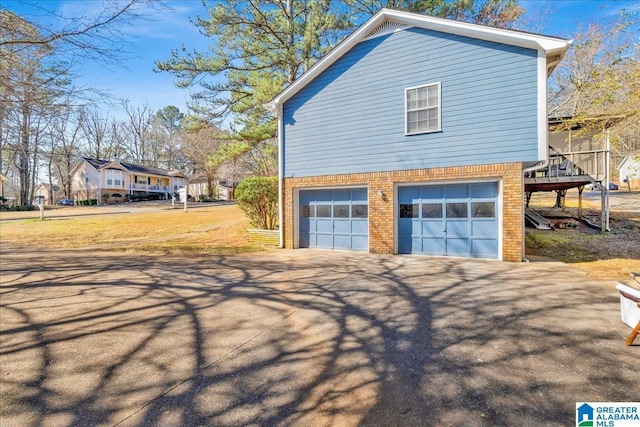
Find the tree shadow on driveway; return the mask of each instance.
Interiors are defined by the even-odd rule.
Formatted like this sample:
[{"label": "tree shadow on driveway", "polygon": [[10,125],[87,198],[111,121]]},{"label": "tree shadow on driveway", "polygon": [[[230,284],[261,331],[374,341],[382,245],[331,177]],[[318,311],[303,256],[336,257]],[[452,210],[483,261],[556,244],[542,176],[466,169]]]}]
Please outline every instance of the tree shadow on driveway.
[{"label": "tree shadow on driveway", "polygon": [[185,258],[72,251],[60,252],[3,246],[0,295],[0,383],[2,388],[0,424],[27,426],[56,425],[464,425],[566,425],[574,423],[576,401],[633,401],[640,393],[637,346],[625,347],[623,337],[629,331],[620,321],[614,286],[592,281],[561,264],[512,264],[470,260],[310,251],[284,251],[227,257]]}]

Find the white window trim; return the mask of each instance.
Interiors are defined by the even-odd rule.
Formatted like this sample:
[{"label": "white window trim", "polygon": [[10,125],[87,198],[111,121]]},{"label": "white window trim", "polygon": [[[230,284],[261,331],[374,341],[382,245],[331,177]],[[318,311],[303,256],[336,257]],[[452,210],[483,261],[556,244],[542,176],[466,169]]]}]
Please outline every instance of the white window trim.
[{"label": "white window trim", "polygon": [[[441,86],[441,82],[438,81],[417,86],[405,88],[404,93],[404,107],[405,129],[405,135],[414,135],[431,133],[438,132],[442,131],[442,105]],[[438,92],[438,128],[431,130],[415,132],[408,132],[408,120],[407,99],[407,95],[408,91],[431,86],[433,86],[437,84]]]}]

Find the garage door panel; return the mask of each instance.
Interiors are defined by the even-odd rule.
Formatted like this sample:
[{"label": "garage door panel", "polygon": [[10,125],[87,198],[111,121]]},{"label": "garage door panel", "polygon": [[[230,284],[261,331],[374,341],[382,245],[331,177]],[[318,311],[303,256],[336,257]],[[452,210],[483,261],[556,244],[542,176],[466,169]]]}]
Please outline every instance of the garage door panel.
[{"label": "garage door panel", "polygon": [[316,230],[314,230],[318,233],[329,233],[327,234],[333,233],[333,220],[329,219],[317,219],[316,222]]},{"label": "garage door panel", "polygon": [[351,245],[352,249],[361,250],[368,250],[368,236],[352,236],[351,238],[352,240]]},{"label": "garage door panel", "polygon": [[446,238],[446,251],[447,255],[460,256],[467,257],[470,253],[469,240],[460,238]]},{"label": "garage door panel", "polygon": [[349,220],[334,220],[333,225],[333,232],[336,233],[340,233],[348,235],[351,233],[351,221]]},{"label": "garage door panel", "polygon": [[351,220],[352,228],[352,233],[355,234],[366,236],[368,233],[368,220],[360,219],[353,219],[355,220]]},{"label": "garage door panel", "polygon": [[497,221],[489,221],[471,220],[471,237],[480,237],[497,238]]},{"label": "garage door panel", "polygon": [[422,226],[421,230],[415,230],[419,233],[421,231],[423,236],[438,237],[444,237],[444,225],[442,221],[422,221]]},{"label": "garage door panel", "polygon": [[440,238],[422,238],[422,248],[421,253],[429,255],[434,255],[441,256],[446,254],[446,244],[444,239]]},{"label": "garage door panel", "polygon": [[350,249],[351,247],[351,236],[349,235],[344,235],[334,234],[333,237],[334,238],[333,243],[333,247],[336,249]]},{"label": "garage door panel", "polygon": [[333,235],[331,234],[316,234],[316,247],[321,248],[332,248],[333,244]]},{"label": "garage door panel", "polygon": [[447,238],[465,238],[469,237],[469,222],[466,220],[448,220],[446,227],[446,234]]},{"label": "garage door panel", "polygon": [[474,257],[483,257],[481,258],[491,257],[497,254],[498,248],[497,240],[493,239],[472,239],[471,242],[471,255]]}]

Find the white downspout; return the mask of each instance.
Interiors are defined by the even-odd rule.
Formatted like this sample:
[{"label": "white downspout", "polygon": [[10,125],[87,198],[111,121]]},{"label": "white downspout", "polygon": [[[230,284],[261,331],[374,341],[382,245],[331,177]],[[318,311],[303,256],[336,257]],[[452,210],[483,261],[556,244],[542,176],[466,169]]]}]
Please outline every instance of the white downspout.
[{"label": "white downspout", "polygon": [[[547,82],[547,78],[553,68],[561,59],[560,57],[556,60],[549,63],[547,61],[546,53],[543,49],[539,49],[537,61],[537,80],[538,88],[537,103],[538,107],[537,109],[538,149],[538,157],[543,159],[533,166],[523,169],[523,180],[522,189],[525,189],[524,176],[529,172],[534,172],[548,167],[550,162],[549,155],[548,132]],[[525,221],[524,202],[522,208],[522,258],[523,262],[529,262],[525,255],[526,250],[525,246],[526,220]]]},{"label": "white downspout", "polygon": [[283,210],[284,212],[283,203],[283,162],[284,158],[283,153],[283,108],[282,104],[278,104],[278,124],[277,128],[278,148],[278,156],[279,160],[278,165],[278,195],[279,207],[278,209],[279,217],[278,221],[279,225],[279,248],[284,248],[283,223]]}]

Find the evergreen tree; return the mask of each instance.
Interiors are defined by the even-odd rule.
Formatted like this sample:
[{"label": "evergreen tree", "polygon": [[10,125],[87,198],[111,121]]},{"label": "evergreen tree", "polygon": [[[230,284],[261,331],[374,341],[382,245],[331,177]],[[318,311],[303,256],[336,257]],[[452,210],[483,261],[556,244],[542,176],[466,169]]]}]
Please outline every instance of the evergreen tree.
[{"label": "evergreen tree", "polygon": [[193,101],[190,106],[194,113],[215,124],[219,124],[231,114],[237,142],[224,147],[215,157],[214,161],[237,158],[264,141],[274,137],[276,132],[276,123],[271,114],[262,106],[296,79],[360,24],[381,8],[385,7],[506,27],[524,12],[515,0],[412,0],[349,0],[345,1],[323,0],[231,0],[213,2],[208,11],[208,17],[197,19],[195,23],[212,41],[209,52],[190,51],[187,47],[172,51],[170,60],[156,62],[156,69],[173,73],[177,77],[176,86],[187,88],[200,85],[200,90],[192,94]]}]

